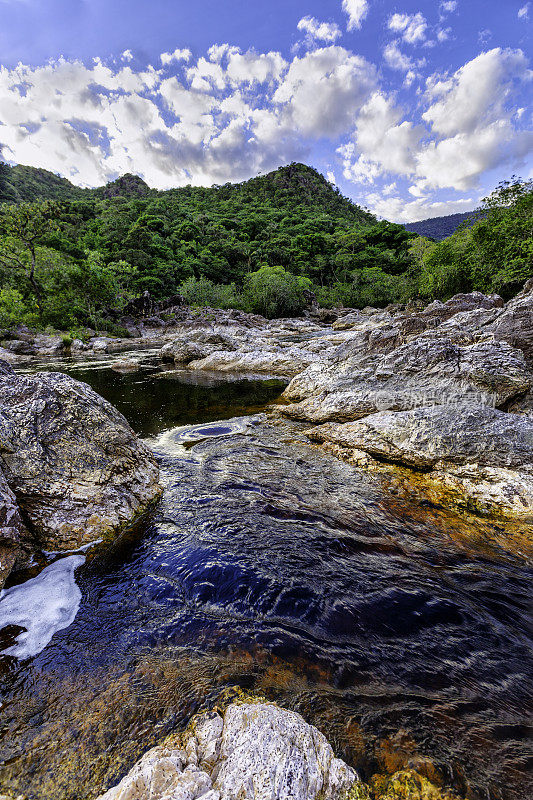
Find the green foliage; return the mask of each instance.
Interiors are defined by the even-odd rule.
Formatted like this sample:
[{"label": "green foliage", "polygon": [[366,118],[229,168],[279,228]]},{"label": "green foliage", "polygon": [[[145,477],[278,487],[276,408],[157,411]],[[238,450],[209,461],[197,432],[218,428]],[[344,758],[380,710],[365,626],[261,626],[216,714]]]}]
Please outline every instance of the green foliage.
[{"label": "green foliage", "polygon": [[315,170],[296,163],[243,183],[206,188],[189,186],[162,192],[150,189],[139,176],[127,175],[97,190],[80,189],[52,173],[27,167],[11,167],[0,162],[0,249],[0,290],[6,292],[2,307],[5,320],[28,320],[66,330],[100,329],[119,330],[112,321],[131,298],[148,290],[156,300],[182,292],[191,305],[242,308],[270,316],[299,314],[305,306],[310,286],[322,305],[381,306],[415,297],[444,299],[459,291],[496,291],[510,297],[532,273],[532,184],[515,179],[503,184],[485,201],[477,220],[438,243],[406,231],[405,227],[378,220],[344,197]]},{"label": "green foliage", "polygon": [[237,308],[241,307],[244,299],[239,294],[236,288],[235,284],[216,284],[204,277],[199,278],[191,277],[184,282],[179,288],[179,292],[183,295],[187,303],[192,306],[220,308],[222,309]]},{"label": "green foliage", "polygon": [[451,236],[438,243],[431,243],[425,239],[423,244],[412,244],[411,252],[420,269],[419,290],[423,297],[449,297],[458,292],[468,292],[476,290],[484,292],[497,292],[508,298],[518,291],[526,279],[533,275],[533,181],[523,181],[515,178],[504,182],[483,202],[479,219],[460,228]]},{"label": "green foliage", "polygon": [[21,293],[15,289],[11,288],[4,288],[0,290],[0,328],[8,328],[21,323],[28,324],[35,323],[37,319],[35,314],[32,314],[25,302]]},{"label": "green foliage", "polygon": [[294,275],[288,272],[281,266],[263,266],[258,270],[245,275],[244,296],[251,311],[269,318],[289,316],[295,316],[301,313],[307,304],[307,294],[311,288],[311,282],[307,277]]}]

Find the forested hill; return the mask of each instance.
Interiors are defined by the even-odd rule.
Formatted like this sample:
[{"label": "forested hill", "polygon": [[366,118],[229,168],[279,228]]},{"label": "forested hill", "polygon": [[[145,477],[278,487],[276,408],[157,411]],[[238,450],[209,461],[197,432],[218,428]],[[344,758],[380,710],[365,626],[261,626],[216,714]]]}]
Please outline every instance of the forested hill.
[{"label": "forested hill", "polygon": [[207,187],[184,187],[162,191],[151,189],[142,178],[136,175],[126,174],[102,187],[91,189],[83,189],[47,170],[21,165],[12,167],[0,164],[0,202],[33,202],[41,200],[53,200],[57,201],[124,198],[149,200],[172,198],[172,202],[183,200],[184,205],[204,206],[214,211],[220,205],[237,203],[258,208],[267,205],[293,209],[300,206],[344,220],[365,224],[373,224],[377,220],[354,203],[346,198],[319,173],[311,167],[296,163],[241,183]]},{"label": "forested hill", "polygon": [[473,212],[459,213],[446,216],[432,218],[412,223],[404,224],[406,229],[417,234],[437,241],[441,241],[450,236],[463,224],[471,220],[473,222],[480,218],[480,212]]}]

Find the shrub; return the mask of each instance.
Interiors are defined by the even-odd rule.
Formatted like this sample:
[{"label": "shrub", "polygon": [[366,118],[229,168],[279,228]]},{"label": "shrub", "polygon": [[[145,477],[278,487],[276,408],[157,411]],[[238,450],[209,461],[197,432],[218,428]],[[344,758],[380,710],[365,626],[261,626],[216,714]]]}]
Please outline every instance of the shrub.
[{"label": "shrub", "polygon": [[186,300],[189,305],[201,307],[210,307],[223,309],[236,308],[242,307],[242,299],[233,283],[227,284],[217,284],[204,277],[198,279],[194,277],[190,277],[180,286],[179,290]]},{"label": "shrub", "polygon": [[250,310],[269,318],[288,316],[295,316],[301,313],[308,303],[308,292],[311,288],[311,281],[307,278],[290,273],[280,266],[264,266],[255,272],[247,273],[244,284],[244,298]]}]

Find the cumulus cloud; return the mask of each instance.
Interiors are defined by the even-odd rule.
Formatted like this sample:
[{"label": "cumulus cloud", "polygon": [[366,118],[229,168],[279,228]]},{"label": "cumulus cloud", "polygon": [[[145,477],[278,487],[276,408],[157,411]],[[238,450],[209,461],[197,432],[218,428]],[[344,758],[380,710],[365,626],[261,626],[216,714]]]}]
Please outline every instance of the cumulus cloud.
[{"label": "cumulus cloud", "polygon": [[342,34],[340,29],[336,23],[319,22],[315,17],[307,16],[299,20],[297,29],[305,33],[310,39],[323,41],[327,43],[334,43]]},{"label": "cumulus cloud", "polygon": [[395,40],[387,45],[383,51],[384,59],[389,67],[395,70],[407,72],[415,67],[415,62],[407,55],[400,50],[399,45],[399,40]]},{"label": "cumulus cloud", "polygon": [[369,11],[369,4],[368,0],[342,0],[342,9],[348,15],[347,29],[350,31],[361,28],[363,22]]},{"label": "cumulus cloud", "polygon": [[502,165],[522,163],[533,147],[533,133],[516,129],[517,110],[512,101],[518,84],[532,80],[523,51],[495,49],[476,57],[451,75],[435,75],[428,79],[425,93],[422,100],[426,107],[421,116],[425,126],[412,124],[390,98],[377,91],[361,110],[352,141],[339,149],[345,178],[358,182],[373,183],[387,173],[411,178],[413,191],[422,194],[427,191],[449,188],[458,191],[466,191],[476,186],[482,173]]},{"label": "cumulus cloud", "polygon": [[191,59],[192,55],[191,51],[188,49],[177,49],[171,53],[164,52],[160,56],[161,63],[165,66],[167,66],[173,62],[177,62],[182,61],[187,62]]},{"label": "cumulus cloud", "polygon": [[476,57],[459,69],[452,75],[434,75],[427,80],[427,97],[433,101],[423,115],[423,119],[431,125],[432,129],[440,134],[451,135],[462,132],[469,133],[489,123],[507,117],[506,105],[513,90],[515,82],[531,80],[532,74],[529,70],[526,57],[521,50],[495,48]]},{"label": "cumulus cloud", "polygon": [[[0,142],[5,157],[11,161],[40,166],[67,176],[80,185],[98,185],[126,171],[138,172],[152,185],[160,189],[187,183],[202,184],[240,180],[298,158],[305,159],[311,140],[324,136],[342,136],[354,128],[356,114],[374,89],[377,81],[377,69],[364,60],[337,46],[321,48],[287,64],[279,53],[244,52],[228,45],[217,45],[191,65],[188,52],[167,54],[160,70],[151,67],[135,72],[128,64],[108,65],[97,59],[90,66],[61,58],[42,67],[19,66],[14,69],[0,68]],[[169,69],[170,62],[175,64],[171,75]]]},{"label": "cumulus cloud", "polygon": [[441,13],[450,13],[454,12],[457,8],[458,4],[457,0],[446,0],[443,2],[441,2],[440,7]]},{"label": "cumulus cloud", "polygon": [[410,44],[418,44],[425,41],[428,25],[423,15],[419,11],[415,14],[411,15],[404,13],[396,13],[391,16],[388,21],[388,29],[396,33],[400,34],[404,41]]},{"label": "cumulus cloud", "polygon": [[[338,45],[318,47],[287,62],[278,52],[243,51],[229,44],[216,44],[194,61],[190,51],[179,50],[162,56],[160,67],[134,68],[128,52],[108,63],[96,58],[90,65],[61,58],[42,66],[0,67],[0,150],[9,161],[36,165],[64,175],[80,185],[99,185],[127,171],[141,174],[153,187],[162,188],[187,184],[201,185],[241,180],[294,160],[306,160],[312,147],[326,139],[336,147],[345,180],[374,187],[383,183],[382,196],[390,205],[374,207],[394,209],[396,180],[408,181],[408,214],[418,214],[424,203],[433,203],[433,193],[445,190],[472,191],[485,171],[496,168],[519,169],[532,146],[531,135],[523,129],[526,123],[525,102],[516,102],[516,93],[532,79],[523,51],[497,48],[481,54],[452,73],[432,74],[417,91],[417,106],[406,111],[380,85],[378,69],[365,59]],[[389,66],[402,72],[405,86],[419,79],[423,62],[401,52],[399,37],[385,47],[384,57]]]},{"label": "cumulus cloud", "polygon": [[442,201],[431,201],[424,196],[411,201],[406,200],[396,192],[393,196],[388,196],[384,191],[380,194],[375,192],[367,194],[364,200],[378,217],[401,223],[407,223],[429,218],[470,211],[476,208],[479,203],[478,199],[472,197]]},{"label": "cumulus cloud", "polygon": [[316,137],[326,136],[333,137],[350,130],[354,123],[356,113],[362,106],[377,83],[377,73],[375,67],[361,57],[352,54],[338,45],[309,52],[301,58],[296,57],[291,64],[286,75],[273,96],[274,102],[284,106],[283,117],[286,123],[306,135]]},{"label": "cumulus cloud", "polygon": [[528,2],[522,7],[518,10],[518,18],[520,19],[524,19],[528,20],[529,19],[529,15],[530,3]]}]

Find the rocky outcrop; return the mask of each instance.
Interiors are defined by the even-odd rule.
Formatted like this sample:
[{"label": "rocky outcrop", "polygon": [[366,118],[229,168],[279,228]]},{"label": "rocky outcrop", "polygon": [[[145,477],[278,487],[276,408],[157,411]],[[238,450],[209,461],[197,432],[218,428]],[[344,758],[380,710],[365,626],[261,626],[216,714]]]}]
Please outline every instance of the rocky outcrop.
[{"label": "rocky outcrop", "polygon": [[283,395],[288,403],[277,410],[289,418],[325,425],[310,432],[312,438],[359,467],[374,468],[384,461],[424,473],[424,479],[417,477],[417,486],[436,503],[468,506],[476,511],[530,517],[533,509],[531,426],[533,417],[532,410],[533,281],[529,281],[518,296],[505,305],[499,296],[459,295],[444,303],[434,302],[421,312],[391,309],[374,313],[351,314],[345,341],[336,348],[323,351],[311,365],[293,378]]},{"label": "rocky outcrop", "polygon": [[433,500],[438,500],[439,490],[442,499],[469,506],[473,510],[529,518],[533,518],[533,424],[530,419],[481,406],[469,404],[453,408],[445,406],[426,407],[406,412],[382,412],[369,415],[363,420],[343,424],[327,423],[307,432],[312,440],[337,446],[337,453],[354,462],[372,467],[372,461],[361,459],[363,453],[373,459],[401,465],[425,474],[419,485],[426,486]]},{"label": "rocky outcrop", "polygon": [[4,476],[0,470],[0,590],[1,590],[9,574],[17,564],[23,562],[31,544],[31,537],[23,521],[14,495],[7,483]]},{"label": "rocky outcrop", "polygon": [[522,352],[503,342],[483,341],[461,346],[448,337],[434,332],[427,332],[384,354],[380,350],[363,352],[358,341],[352,354],[347,346],[328,363],[316,363],[295,378],[284,393],[285,399],[301,401],[282,408],[284,414],[292,418],[317,422],[354,420],[382,410],[404,411],[419,406],[463,403],[467,400],[500,408],[514,398],[527,392],[533,381],[533,377],[525,362]]},{"label": "rocky outcrop", "polygon": [[22,513],[23,518],[39,546],[51,550],[72,549],[119,532],[145,510],[160,493],[157,464],[150,450],[139,440],[122,415],[88,386],[60,373],[40,373],[28,376],[17,375],[5,364],[0,372],[0,467]]},{"label": "rocky outcrop", "polygon": [[179,744],[171,741],[148,752],[119,784],[105,793],[99,800],[190,800],[195,797],[204,800],[329,800],[348,800],[350,790],[358,783],[358,777],[352,769],[335,756],[325,737],[314,727],[306,723],[300,715],[267,702],[231,704],[223,715],[216,712],[202,714],[193,721],[188,733]]},{"label": "rocky outcrop", "polygon": [[256,329],[234,325],[223,325],[201,326],[195,329],[184,328],[162,348],[160,354],[162,359],[174,361],[178,365],[187,365],[190,369],[214,371],[267,374],[286,377],[290,377],[300,372],[319,358],[319,354],[338,345],[344,339],[337,334],[328,335],[324,329],[306,320],[276,320]]}]

